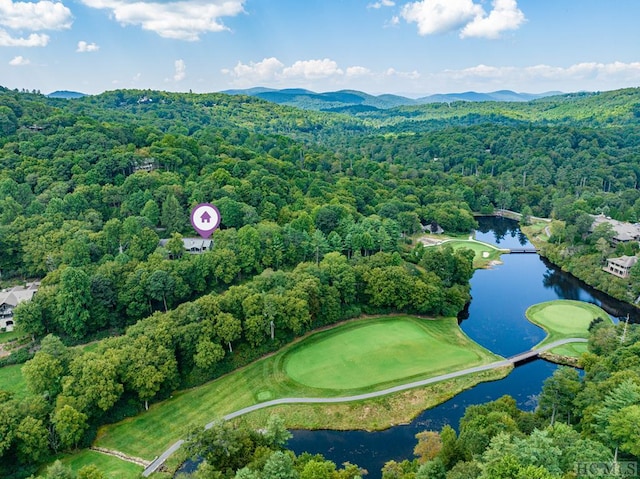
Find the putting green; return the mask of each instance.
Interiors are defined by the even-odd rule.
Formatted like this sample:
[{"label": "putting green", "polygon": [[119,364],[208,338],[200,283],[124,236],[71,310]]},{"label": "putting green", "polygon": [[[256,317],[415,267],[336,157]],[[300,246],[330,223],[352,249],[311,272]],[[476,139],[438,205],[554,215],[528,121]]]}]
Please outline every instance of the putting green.
[{"label": "putting green", "polygon": [[303,385],[315,388],[340,390],[363,388],[413,376],[432,376],[488,362],[499,358],[467,338],[459,328],[455,318],[432,320],[404,317],[395,317],[360,321],[314,335],[290,349],[284,359],[284,370],[290,378]]},{"label": "putting green", "polygon": [[529,307],[525,313],[528,320],[544,329],[548,335],[538,346],[554,341],[565,338],[589,338],[589,333],[588,328],[592,321],[597,318],[610,319],[607,313],[599,307],[593,304],[579,301],[567,300],[555,300],[550,302],[540,303]]},{"label": "putting green", "polygon": [[475,240],[459,240],[450,240],[443,243],[443,246],[450,246],[455,250],[464,248],[473,250],[475,255],[474,260],[474,267],[478,268],[483,267],[492,260],[497,260],[503,252],[500,248],[486,243]]}]

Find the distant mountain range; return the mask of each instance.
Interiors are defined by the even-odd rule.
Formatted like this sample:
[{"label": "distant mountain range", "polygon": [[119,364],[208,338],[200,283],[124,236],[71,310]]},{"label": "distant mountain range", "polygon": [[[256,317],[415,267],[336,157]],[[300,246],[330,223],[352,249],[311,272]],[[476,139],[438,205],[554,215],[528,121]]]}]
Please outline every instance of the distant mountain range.
[{"label": "distant mountain range", "polygon": [[60,98],[67,99],[80,98],[88,95],[78,92],[63,90],[60,91],[55,91],[46,95],[47,97],[54,98]]},{"label": "distant mountain range", "polygon": [[[245,95],[257,97],[273,103],[281,104],[311,110],[355,113],[373,110],[381,110],[404,106],[418,105],[432,103],[451,103],[460,101],[473,102],[525,102],[545,97],[562,94],[556,91],[537,94],[519,93],[508,90],[503,90],[487,93],[480,93],[471,91],[459,93],[435,94],[415,99],[403,96],[390,94],[372,95],[356,90],[344,90],[319,93],[304,89],[275,89],[256,87],[257,88],[225,90],[220,93],[235,95]],[[60,90],[47,94],[51,98],[73,99],[86,96],[86,94],[74,91]]]},{"label": "distant mountain range", "polygon": [[228,90],[220,92],[233,95],[246,95],[258,97],[270,102],[308,109],[326,111],[347,111],[352,112],[392,108],[400,106],[415,105],[430,103],[450,103],[458,101],[479,102],[493,101],[506,102],[524,102],[555,95],[561,94],[561,92],[550,92],[538,94],[519,93],[508,90],[502,90],[489,93],[466,92],[460,93],[436,94],[415,99],[397,95],[386,94],[375,96],[360,91],[350,90],[343,90],[332,92],[317,93],[306,89],[273,89],[259,87],[250,89]]}]

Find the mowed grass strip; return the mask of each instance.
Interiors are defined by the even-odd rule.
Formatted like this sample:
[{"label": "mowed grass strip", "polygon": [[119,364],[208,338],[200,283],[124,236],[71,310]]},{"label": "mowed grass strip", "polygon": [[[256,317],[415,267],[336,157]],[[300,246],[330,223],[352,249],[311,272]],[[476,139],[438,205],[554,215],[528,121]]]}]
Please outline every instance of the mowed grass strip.
[{"label": "mowed grass strip", "polygon": [[0,390],[7,391],[13,393],[15,399],[22,399],[26,397],[28,393],[24,379],[21,372],[22,364],[18,364],[16,365],[11,365],[0,368]]},{"label": "mowed grass strip", "polygon": [[569,300],[555,300],[534,305],[528,308],[525,314],[528,320],[541,327],[547,332],[547,337],[535,347],[538,347],[562,339],[575,337],[588,339],[589,335],[588,327],[594,319],[600,318],[611,321],[609,315],[599,307],[593,304],[579,301]]},{"label": "mowed grass strip", "polygon": [[588,351],[588,347],[587,343],[572,343],[553,348],[550,352],[558,355],[570,357],[581,358],[582,354]]},{"label": "mowed grass strip", "polygon": [[318,333],[292,348],[285,356],[284,367],[287,375],[303,385],[316,388],[350,390],[384,384],[398,379],[427,374],[432,376],[480,364],[487,356],[484,351],[470,347],[470,341],[460,336],[458,327],[449,320],[428,321],[406,317],[404,318],[384,319],[350,324],[343,328]]},{"label": "mowed grass strip", "polygon": [[77,453],[61,458],[61,462],[70,467],[76,474],[82,467],[94,464],[104,475],[106,479],[136,479],[140,478],[144,468],[136,464],[111,456],[90,450],[84,450]]},{"label": "mowed grass strip", "polygon": [[[177,440],[185,436],[188,427],[193,426],[203,427],[207,423],[239,409],[271,399],[287,397],[334,397],[363,393],[495,361],[500,358],[467,338],[460,329],[455,318],[432,320],[403,317],[371,318],[348,322],[330,330],[311,334],[276,354],[262,359],[223,377],[196,388],[175,393],[172,398],[152,406],[149,411],[116,424],[100,428],[95,445],[123,452],[130,455],[151,460]],[[369,385],[353,389],[324,389],[305,385],[290,378],[286,372],[287,354],[293,349],[311,347],[326,333],[332,333],[338,342],[340,333],[350,331],[356,326],[374,326],[385,321],[387,329],[395,322],[417,325],[424,329],[417,334],[416,341],[420,341],[428,349],[439,348],[438,344],[447,344],[463,358],[456,361],[442,355],[433,355],[432,360],[424,362],[422,372],[417,374],[415,368],[403,376],[399,367],[395,368],[395,379],[387,372],[382,385],[379,378]],[[396,350],[405,347],[404,343],[396,342]],[[429,331],[433,340],[427,339]],[[366,355],[371,359],[371,349]]]}]

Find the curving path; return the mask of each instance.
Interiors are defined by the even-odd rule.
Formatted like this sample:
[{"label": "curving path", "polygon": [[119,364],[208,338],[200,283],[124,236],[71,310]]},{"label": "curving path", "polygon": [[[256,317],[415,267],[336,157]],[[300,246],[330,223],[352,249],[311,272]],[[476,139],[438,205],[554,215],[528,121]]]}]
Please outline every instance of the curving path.
[{"label": "curving path", "polygon": [[[229,420],[257,410],[278,405],[292,404],[340,403],[364,400],[378,397],[462,376],[515,364],[529,358],[537,356],[541,353],[565,344],[586,342],[589,340],[582,338],[566,338],[548,344],[539,348],[532,349],[503,360],[425,379],[404,384],[378,391],[356,395],[330,398],[315,398],[311,397],[295,398],[280,398],[252,405],[223,416],[223,420]],[[147,466],[141,476],[147,477],[153,473],[176,451],[180,448],[185,440],[179,440],[171,446]],[[215,421],[206,424],[205,429],[209,429],[215,424]]]}]

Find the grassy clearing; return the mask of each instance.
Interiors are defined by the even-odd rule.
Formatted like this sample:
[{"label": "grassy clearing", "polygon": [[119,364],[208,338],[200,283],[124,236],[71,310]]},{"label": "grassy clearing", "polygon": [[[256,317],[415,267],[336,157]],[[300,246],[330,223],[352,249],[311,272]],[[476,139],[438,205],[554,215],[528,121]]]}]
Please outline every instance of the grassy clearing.
[{"label": "grassy clearing", "polygon": [[530,234],[535,235],[543,235],[548,238],[546,234],[546,229],[551,226],[551,221],[537,221],[532,223],[528,225],[520,225],[521,230],[527,230]]},{"label": "grassy clearing", "polygon": [[475,254],[474,261],[474,268],[483,268],[488,266],[492,262],[500,260],[500,255],[502,254],[502,250],[490,244],[474,240],[470,240],[454,239],[456,240],[447,241],[443,244],[453,247],[455,249],[467,248],[473,250]]},{"label": "grassy clearing", "polygon": [[0,343],[5,343],[18,339],[22,338],[24,335],[16,331],[13,331],[9,332],[0,332]]},{"label": "grassy clearing", "polygon": [[0,368],[0,390],[8,391],[14,394],[14,398],[19,399],[26,397],[28,393],[26,387],[21,371],[22,364],[18,364],[16,365],[11,365]]},{"label": "grassy clearing", "polygon": [[[530,306],[525,313],[528,320],[544,329],[547,333],[547,337],[536,346],[541,346],[557,340],[574,337],[581,338],[589,338],[588,328],[592,320],[598,318],[609,319],[608,314],[596,305],[579,301],[567,300],[555,300]],[[579,348],[574,347],[577,352]],[[570,347],[566,347],[567,352]]]},{"label": "grassy clearing", "polygon": [[[334,397],[368,392],[476,365],[496,361],[498,357],[469,340],[459,328],[454,317],[435,321],[404,317],[369,319],[349,322],[331,330],[312,334],[274,355],[260,360],[233,373],[194,389],[177,393],[166,401],[152,406],[147,412],[116,424],[103,427],[99,431],[96,445],[150,460],[186,433],[187,428],[193,425],[200,427],[215,419],[247,406],[268,400],[283,397]],[[452,347],[471,351],[476,359],[469,363],[440,362],[435,356],[433,362],[425,362],[420,373],[416,374],[414,369],[409,375],[402,375],[399,368],[395,368],[395,376],[387,374],[384,378],[372,382],[366,387],[362,386],[356,389],[323,389],[302,384],[291,379],[286,373],[287,355],[310,341],[309,345],[317,344],[327,334],[334,335],[338,331],[348,332],[360,324],[374,326],[384,322],[389,326],[395,322],[418,324],[431,331],[434,339],[426,349],[440,347],[436,343],[446,341]],[[421,333],[417,340],[426,345],[425,333]],[[335,427],[336,423],[325,420],[323,424]],[[396,350],[406,346],[396,343]]]},{"label": "grassy clearing", "polygon": [[[0,368],[0,389],[14,393],[16,398],[20,399],[26,397],[27,393],[26,384],[22,376],[21,369],[24,364],[17,364]],[[75,348],[81,349],[85,352],[93,351],[97,349],[99,345],[99,342],[93,342],[86,345],[75,346]],[[5,334],[14,334],[12,333],[2,333]],[[0,344],[2,341],[0,338]]]},{"label": "grassy clearing", "polygon": [[571,357],[580,358],[583,353],[588,351],[587,343],[571,343],[573,344],[568,344],[554,348],[550,352],[557,355]]},{"label": "grassy clearing", "polygon": [[552,228],[552,222],[544,221],[536,221],[531,224],[525,226],[521,226],[521,230],[527,237],[532,244],[538,248],[543,247],[547,242],[548,244],[549,237],[548,233],[550,233]]},{"label": "grassy clearing", "polygon": [[459,329],[448,320],[426,321],[413,318],[395,318],[351,323],[339,328],[315,334],[305,341],[294,346],[284,356],[284,370],[289,377],[303,385],[316,388],[350,390],[375,386],[399,379],[427,374],[433,376],[478,364],[487,357],[485,351],[469,347],[469,341],[459,334]]},{"label": "grassy clearing", "polygon": [[70,455],[60,459],[62,463],[70,467],[75,473],[84,466],[93,464],[104,474],[106,479],[138,479],[143,471],[143,467],[114,457],[90,450],[82,450],[75,454]]}]

